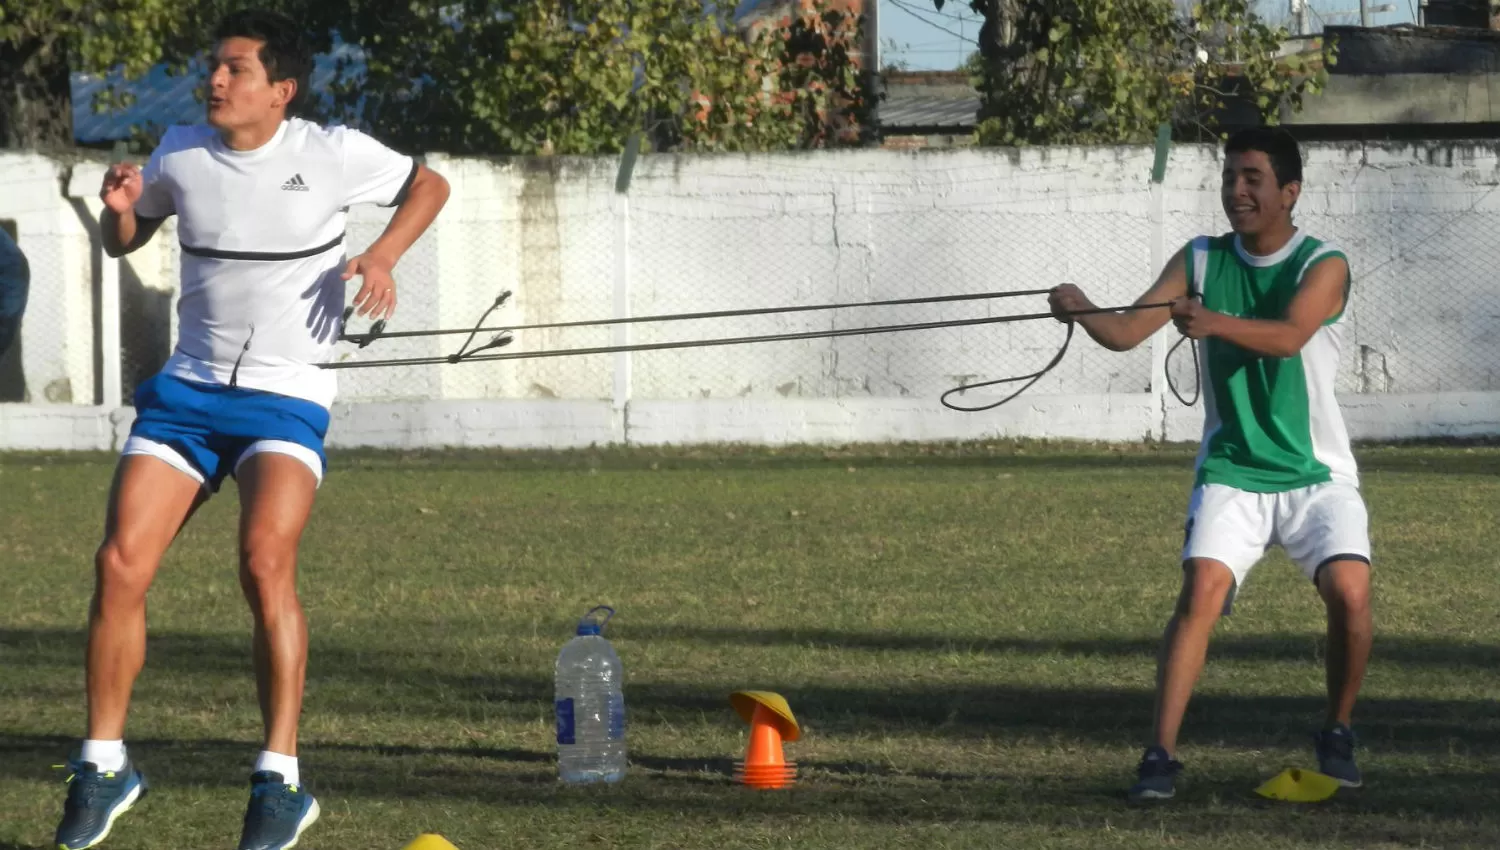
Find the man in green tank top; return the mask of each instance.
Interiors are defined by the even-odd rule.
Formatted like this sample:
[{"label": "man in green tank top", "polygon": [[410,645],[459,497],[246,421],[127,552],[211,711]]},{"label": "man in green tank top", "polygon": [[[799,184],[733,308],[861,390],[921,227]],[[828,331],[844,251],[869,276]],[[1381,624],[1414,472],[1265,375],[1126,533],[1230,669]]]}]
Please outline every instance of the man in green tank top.
[{"label": "man in green tank top", "polygon": [[1232,233],[1195,238],[1173,257],[1138,304],[1171,302],[1172,307],[1072,316],[1095,306],[1075,285],[1058,286],[1049,299],[1059,321],[1076,321],[1098,344],[1122,352],[1143,343],[1170,319],[1182,334],[1200,342],[1205,422],[1186,522],[1181,593],[1166,630],[1158,669],[1153,739],[1142,757],[1130,796],[1133,801],[1171,799],[1182,765],[1175,757],[1178,733],[1193,688],[1205,662],[1210,633],[1257,562],[1272,545],[1279,545],[1314,584],[1326,604],[1328,714],[1314,741],[1321,771],[1350,788],[1363,783],[1355,762],[1351,715],[1372,644],[1368,520],[1349,439],[1334,392],[1351,281],[1348,259],[1338,247],[1301,231],[1291,218],[1302,184],[1302,160],[1296,141],[1283,130],[1260,127],[1239,132],[1226,142],[1221,195]]}]

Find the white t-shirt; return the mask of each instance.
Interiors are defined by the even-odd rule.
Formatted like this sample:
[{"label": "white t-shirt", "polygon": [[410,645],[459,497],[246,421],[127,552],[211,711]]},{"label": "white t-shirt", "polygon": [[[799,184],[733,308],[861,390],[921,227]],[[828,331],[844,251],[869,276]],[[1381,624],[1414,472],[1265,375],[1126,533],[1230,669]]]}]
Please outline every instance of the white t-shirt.
[{"label": "white t-shirt", "polygon": [[330,406],[338,390],[334,371],[317,367],[332,357],[345,304],[345,282],[340,278],[348,261],[343,243],[347,208],[364,202],[392,207],[401,201],[416,172],[416,162],[352,128],[322,126],[296,118],[284,121],[271,141],[252,151],[231,151],[209,125],[176,126],[169,129],[143,170],[144,191],[134,210],[140,216],[158,219],[177,214],[181,256],[178,344],[162,372],[186,379],[274,392]]}]

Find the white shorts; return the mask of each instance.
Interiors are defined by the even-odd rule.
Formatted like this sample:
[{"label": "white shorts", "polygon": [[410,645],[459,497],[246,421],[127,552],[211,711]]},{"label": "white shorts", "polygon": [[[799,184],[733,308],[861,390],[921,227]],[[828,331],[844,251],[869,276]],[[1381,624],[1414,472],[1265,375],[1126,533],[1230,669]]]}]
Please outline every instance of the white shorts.
[{"label": "white shorts", "polygon": [[1280,545],[1305,576],[1316,583],[1319,570],[1328,563],[1341,560],[1371,562],[1367,509],[1357,488],[1347,483],[1330,482],[1281,493],[1256,493],[1216,484],[1202,485],[1193,491],[1187,516],[1182,561],[1198,558],[1223,562],[1232,572],[1236,583],[1225,605],[1228,614],[1235,594],[1250,572],[1272,545]]}]

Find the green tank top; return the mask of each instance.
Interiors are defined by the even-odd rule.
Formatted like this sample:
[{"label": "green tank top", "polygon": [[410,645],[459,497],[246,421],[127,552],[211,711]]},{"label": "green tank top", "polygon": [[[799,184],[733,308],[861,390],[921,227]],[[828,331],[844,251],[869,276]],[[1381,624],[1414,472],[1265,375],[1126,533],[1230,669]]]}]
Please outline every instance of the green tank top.
[{"label": "green tank top", "polygon": [[[1345,329],[1349,286],[1346,280],[1345,306],[1319,329],[1298,354],[1288,358],[1262,357],[1216,337],[1202,341],[1201,372],[1205,418],[1195,484],[1219,484],[1254,492],[1283,492],[1334,480],[1358,485],[1357,467],[1334,390]],[[1245,251],[1236,235],[1196,237],[1186,253],[1189,284],[1208,309],[1246,319],[1281,319],[1309,269],[1317,262],[1332,257],[1348,258],[1338,247],[1298,232],[1288,244],[1271,256],[1255,256]]]}]

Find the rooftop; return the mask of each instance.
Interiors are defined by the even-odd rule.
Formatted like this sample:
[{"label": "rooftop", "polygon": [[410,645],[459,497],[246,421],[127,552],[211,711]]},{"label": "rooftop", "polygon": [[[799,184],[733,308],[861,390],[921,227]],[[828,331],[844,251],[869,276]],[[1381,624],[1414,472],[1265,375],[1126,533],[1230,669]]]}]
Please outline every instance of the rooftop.
[{"label": "rooftop", "polygon": [[888,72],[884,74],[885,99],[879,104],[879,117],[882,128],[887,131],[972,130],[976,123],[976,116],[981,104],[979,93],[974,88],[967,73],[962,71],[925,71],[921,72]]}]

